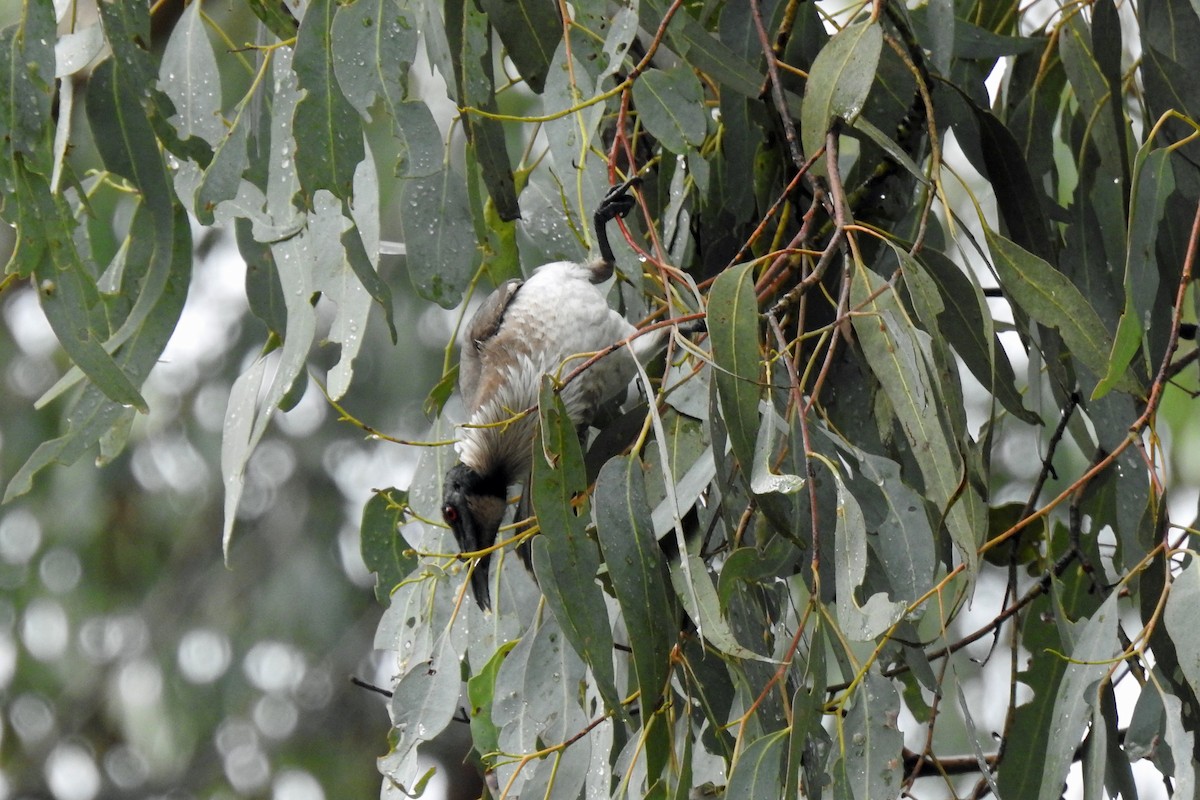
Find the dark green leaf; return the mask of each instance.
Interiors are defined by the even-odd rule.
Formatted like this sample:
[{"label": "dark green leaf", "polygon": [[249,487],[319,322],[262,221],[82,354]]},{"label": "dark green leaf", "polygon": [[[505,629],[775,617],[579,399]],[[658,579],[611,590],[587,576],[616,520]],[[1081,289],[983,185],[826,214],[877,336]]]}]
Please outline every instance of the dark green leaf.
[{"label": "dark green leaf", "polygon": [[972,113],[979,129],[979,142],[985,173],[996,196],[997,205],[1010,238],[1025,249],[1044,260],[1050,260],[1054,253],[1041,200],[1043,193],[1036,188],[1019,145],[1007,127],[988,110],[977,105],[966,92],[951,84],[952,88],[967,105]]},{"label": "dark green leaf", "polygon": [[407,492],[394,489],[376,491],[364,506],[360,529],[360,546],[363,560],[368,569],[377,575],[375,590],[377,600],[385,607],[389,604],[391,592],[420,562],[398,530],[407,506]]},{"label": "dark green leaf", "polygon": [[825,145],[825,134],[835,120],[853,121],[862,109],[874,81],[882,50],[882,29],[875,22],[863,22],[847,26],[829,41],[814,61],[806,87],[801,116],[802,138],[806,157],[820,150]]},{"label": "dark green leaf", "polygon": [[759,402],[762,378],[757,301],[754,289],[752,262],[723,272],[713,284],[708,301],[708,326],[716,369],[716,384],[733,453],[748,476],[754,462],[754,454],[759,428]]},{"label": "dark green leaf", "polygon": [[344,200],[351,196],[354,171],[365,156],[361,120],[343,93],[336,79],[330,29],[338,6],[335,0],[314,0],[306,10],[297,38],[292,64],[300,88],[306,92],[296,107],[293,131],[296,142],[295,163],[301,186],[310,202],[318,189],[325,189]]},{"label": "dark green leaf", "polygon": [[868,363],[876,376],[896,415],[924,478],[926,495],[934,503],[948,528],[961,559],[972,575],[978,564],[977,548],[981,544],[984,531],[982,502],[966,475],[966,464],[952,433],[938,380],[931,371],[933,356],[929,349],[929,337],[913,325],[892,289],[871,271],[858,267],[851,285],[851,305],[860,310],[852,319]]},{"label": "dark green leaf", "polygon": [[690,67],[682,66],[666,70],[650,69],[633,84],[633,99],[642,123],[666,148],[677,154],[683,154],[703,141],[706,129],[706,122],[701,84]]},{"label": "dark green leaf", "polygon": [[533,505],[542,534],[533,541],[534,570],[549,605],[575,651],[592,669],[598,689],[608,708],[619,716],[625,715],[616,690],[612,656],[612,636],[602,591],[596,581],[600,560],[596,546],[586,533],[590,515],[586,473],[577,434],[550,376],[544,376],[539,399],[541,423],[535,444],[532,484]]},{"label": "dark green leaf", "polygon": [[89,80],[86,101],[87,114],[95,142],[107,169],[124,177],[140,190],[149,209],[161,220],[169,220],[174,199],[156,136],[139,103],[138,96],[143,88],[135,84],[137,73],[114,59],[108,59],[97,66]]},{"label": "dark green leaf", "polygon": [[1120,651],[1117,635],[1118,613],[1117,605],[1118,593],[1112,592],[1098,610],[1079,628],[1070,652],[1070,661],[1067,666],[1054,703],[1055,733],[1050,739],[1042,763],[1039,800],[1057,800],[1061,795],[1063,777],[1067,772],[1098,697],[1095,690],[1097,681],[1104,680],[1109,667],[1108,661]]},{"label": "dark green leaf", "polygon": [[1030,424],[1039,423],[1037,415],[1025,408],[1016,385],[1016,379],[1012,366],[996,335],[986,300],[977,282],[966,272],[942,253],[926,247],[915,260],[902,259],[906,263],[918,263],[935,285],[944,306],[937,315],[937,329],[954,349],[977,380],[997,398],[1006,410]]},{"label": "dark green leaf", "polygon": [[[761,93],[764,74],[740,57],[731,49],[714,36],[699,22],[688,13],[674,15],[668,31],[668,40],[680,56],[724,86],[747,98],[757,99]],[[664,0],[643,0],[638,7],[642,25],[648,30],[655,30],[664,18],[668,5]]]},{"label": "dark green leaf", "polygon": [[654,535],[641,463],[635,458],[628,456],[611,459],[602,469],[596,482],[595,495],[598,541],[627,630],[641,699],[642,719],[648,721],[662,694],[670,668],[670,651],[678,636],[678,621],[663,553]]},{"label": "dark green leaf", "polygon": [[270,31],[281,40],[288,40],[295,36],[299,24],[288,8],[286,4],[277,0],[247,0],[249,8]]},{"label": "dark green leaf", "polygon": [[505,47],[506,53],[516,67],[518,72],[535,93],[542,93],[549,68],[563,31],[558,5],[552,0],[478,0]]},{"label": "dark green leaf", "polygon": [[[1039,323],[1058,330],[1073,356],[1097,376],[1106,375],[1112,340],[1096,313],[1076,287],[1061,273],[1044,261],[999,234],[987,229],[985,234],[1001,284],[1008,296],[1027,314]],[[1140,390],[1132,376],[1126,373],[1116,381],[1115,386],[1122,391],[1136,393]]]},{"label": "dark green leaf", "polygon": [[54,91],[55,59],[55,15],[51,0],[32,0],[24,4],[21,23],[0,32],[0,132],[0,179],[7,178],[18,155],[26,161],[26,167],[48,177],[51,173],[51,127],[48,123]]},{"label": "dark green leaf", "polygon": [[[497,119],[470,113],[466,118],[468,139],[500,221],[509,222],[520,217],[513,174],[508,152],[503,124]],[[456,64],[460,71],[460,94],[465,104],[494,113],[498,110],[495,95],[491,30],[483,13],[478,10],[473,2],[466,2],[460,56]]]},{"label": "dark green leaf", "polygon": [[148,406],[131,378],[117,363],[103,345],[109,334],[108,325],[101,297],[94,279],[87,269],[76,247],[71,233],[73,225],[72,213],[61,196],[52,196],[43,177],[29,172],[18,162],[15,174],[18,192],[26,203],[35,204],[47,234],[43,258],[34,269],[34,276],[38,283],[41,305],[47,319],[67,354],[89,379],[114,402],[148,412]]},{"label": "dark green leaf", "polygon": [[725,795],[731,798],[766,798],[781,797],[783,788],[781,764],[784,747],[788,739],[788,730],[780,730],[761,737],[747,745],[734,764]]},{"label": "dark green leaf", "polygon": [[[189,220],[177,204],[167,243],[170,265],[170,274],[159,297],[157,306],[142,325],[115,354],[116,365],[130,381],[140,385],[156,364],[174,329],[183,307],[191,277],[192,252]],[[33,476],[44,467],[52,463],[71,464],[114,426],[123,424],[128,411],[122,404],[109,398],[93,383],[82,392],[68,412],[69,426],[66,434],[39,446],[5,488],[5,502],[29,490]],[[53,251],[61,254],[64,250],[57,247]],[[55,216],[48,214],[46,219],[53,220]]]},{"label": "dark green leaf", "polygon": [[355,0],[336,9],[331,34],[334,70],[341,90],[347,100],[364,119],[370,119],[370,108],[378,100],[384,101],[385,109],[394,115],[394,109],[404,98],[404,79],[416,55],[418,33],[412,17],[412,11],[391,0]]}]

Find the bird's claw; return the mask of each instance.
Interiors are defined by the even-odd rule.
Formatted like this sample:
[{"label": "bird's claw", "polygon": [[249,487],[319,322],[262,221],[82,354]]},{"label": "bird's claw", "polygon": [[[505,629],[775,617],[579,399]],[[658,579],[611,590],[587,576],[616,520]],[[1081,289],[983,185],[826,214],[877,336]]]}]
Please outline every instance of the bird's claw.
[{"label": "bird's claw", "polygon": [[597,224],[603,224],[617,217],[624,218],[632,209],[636,203],[635,198],[628,193],[629,189],[641,183],[642,179],[640,175],[635,175],[622,183],[611,186],[601,201],[595,213]]}]

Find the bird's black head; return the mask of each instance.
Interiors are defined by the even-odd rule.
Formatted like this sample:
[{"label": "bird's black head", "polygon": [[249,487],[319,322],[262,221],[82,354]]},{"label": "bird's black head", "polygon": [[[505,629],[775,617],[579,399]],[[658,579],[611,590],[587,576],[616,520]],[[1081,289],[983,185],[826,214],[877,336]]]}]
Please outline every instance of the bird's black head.
[{"label": "bird's black head", "polygon": [[[489,547],[495,542],[506,504],[507,481],[495,474],[483,475],[466,465],[459,463],[450,469],[445,476],[442,512],[444,520],[449,525],[462,552],[474,552]],[[491,554],[480,556],[472,576],[472,590],[481,609],[490,608],[490,596],[488,574]]]}]

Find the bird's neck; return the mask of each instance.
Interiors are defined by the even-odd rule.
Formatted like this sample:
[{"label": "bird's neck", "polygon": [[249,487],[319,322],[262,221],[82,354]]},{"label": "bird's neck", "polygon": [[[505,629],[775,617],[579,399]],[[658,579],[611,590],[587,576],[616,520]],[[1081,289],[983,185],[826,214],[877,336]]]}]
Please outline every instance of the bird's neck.
[{"label": "bird's neck", "polygon": [[481,427],[465,427],[460,430],[460,440],[456,445],[461,461],[481,476],[486,476],[490,485],[500,485],[503,493],[512,482],[524,480],[531,466],[531,450],[537,419],[536,414],[529,414],[506,425],[497,425]]}]

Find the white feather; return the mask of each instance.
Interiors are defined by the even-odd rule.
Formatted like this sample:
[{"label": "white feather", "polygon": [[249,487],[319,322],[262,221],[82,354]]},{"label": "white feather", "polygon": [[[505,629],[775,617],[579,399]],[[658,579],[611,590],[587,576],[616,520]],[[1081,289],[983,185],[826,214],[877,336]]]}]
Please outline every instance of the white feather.
[{"label": "white feather", "polygon": [[[633,334],[637,329],[609,306],[604,294],[590,280],[593,271],[586,265],[563,261],[543,265],[526,281],[504,313],[503,323],[497,334],[481,345],[478,405],[461,432],[457,448],[462,462],[480,472],[502,463],[511,478],[518,479],[529,469],[532,437],[537,423],[536,411],[506,425],[496,425],[536,405],[543,374],[564,377],[590,356]],[[599,404],[627,387],[636,369],[629,349],[625,346],[603,358],[570,382],[559,394],[575,426],[588,423]]]}]

